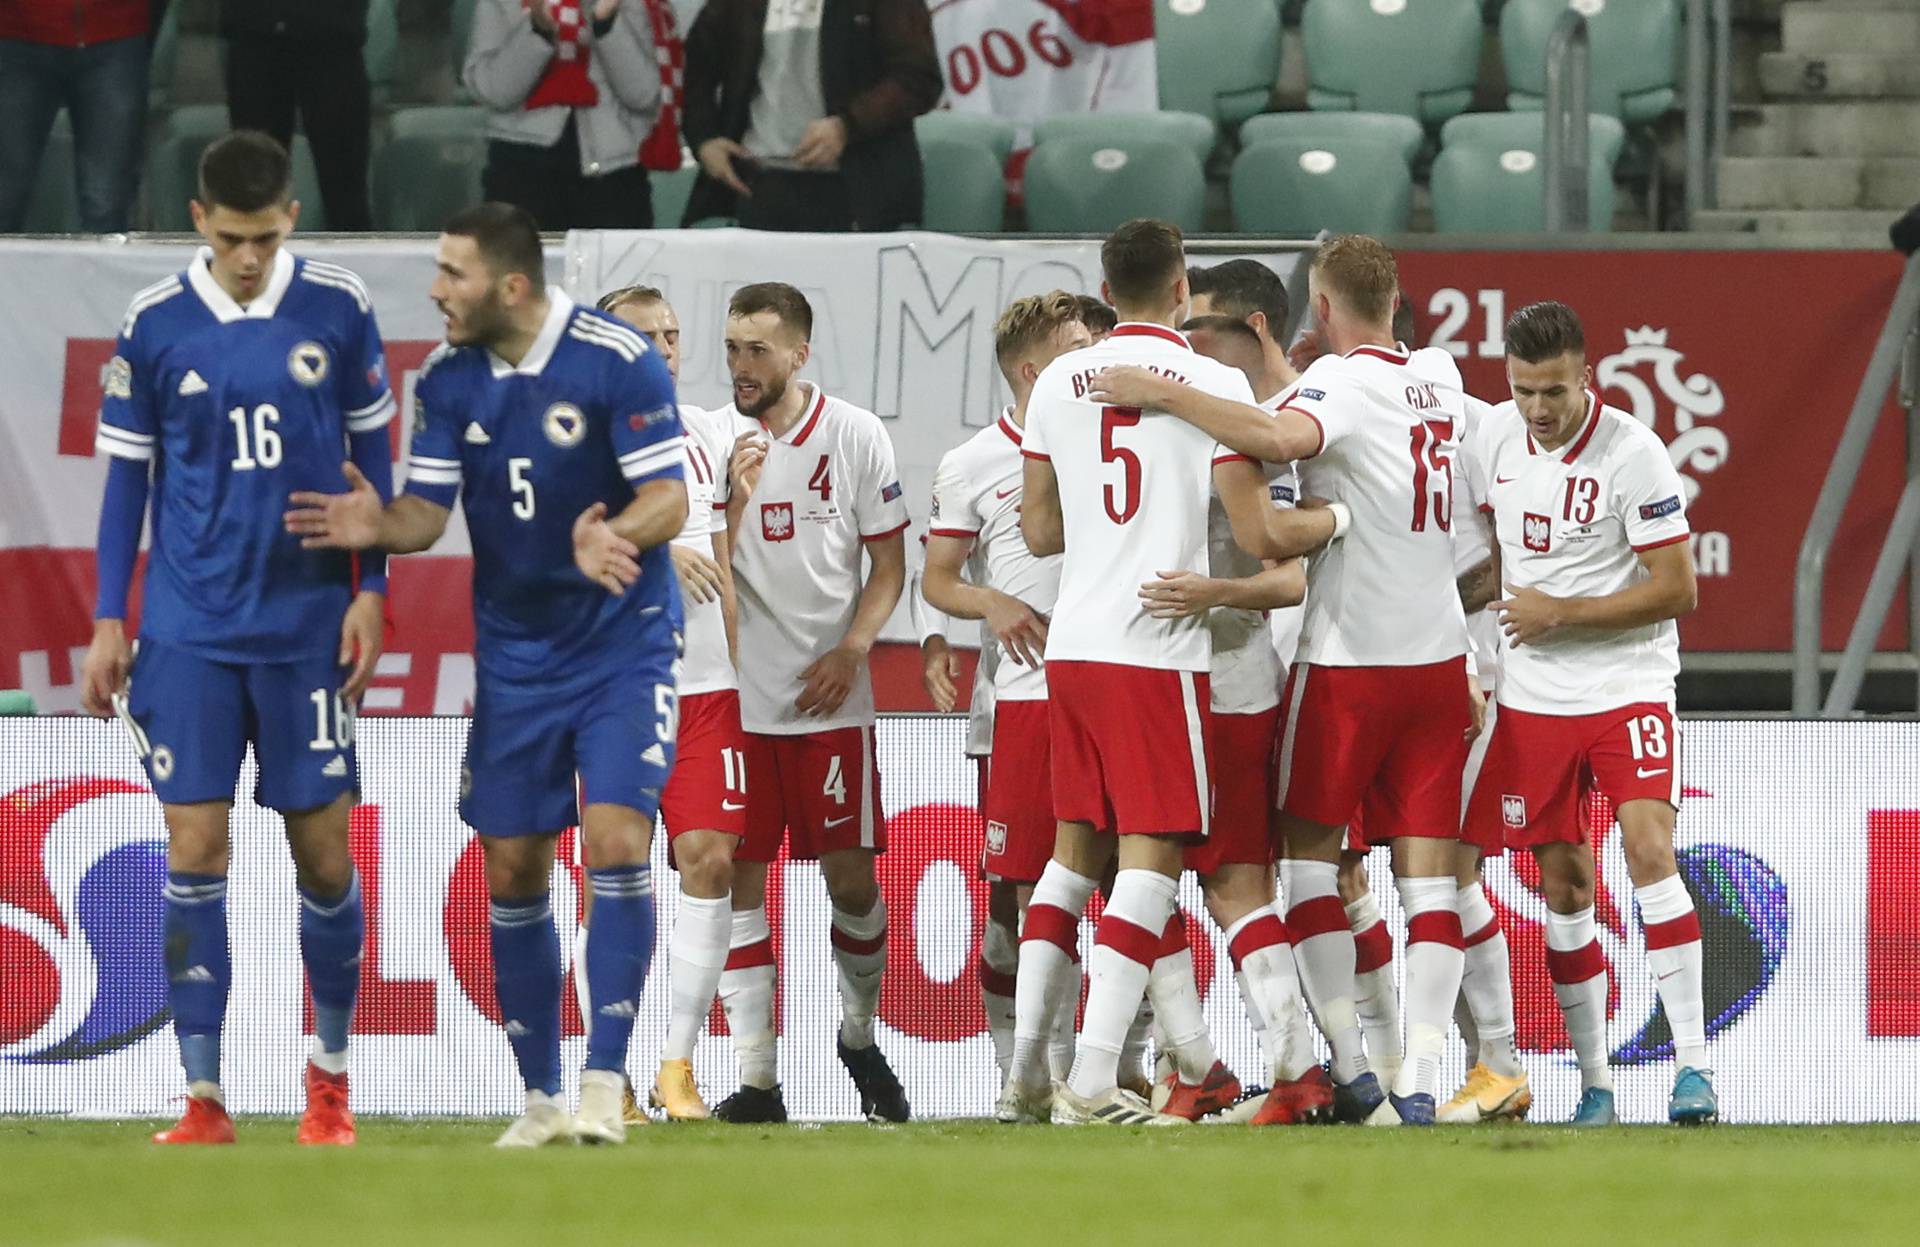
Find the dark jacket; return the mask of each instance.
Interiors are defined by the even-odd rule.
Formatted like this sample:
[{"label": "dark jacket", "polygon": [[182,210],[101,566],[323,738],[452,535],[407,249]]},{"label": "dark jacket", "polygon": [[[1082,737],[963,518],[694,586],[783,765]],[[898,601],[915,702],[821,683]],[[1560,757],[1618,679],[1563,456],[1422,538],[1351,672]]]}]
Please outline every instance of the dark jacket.
[{"label": "dark jacket", "polygon": [[331,47],[362,47],[366,41],[369,0],[221,0],[221,34],[226,37],[252,39],[290,38]]},{"label": "dark jacket", "polygon": [[0,39],[58,46],[78,47],[149,34],[149,0],[0,0]]},{"label": "dark jacket", "polygon": [[[912,120],[938,103],[943,83],[925,0],[824,0],[821,36],[822,87],[826,109],[846,123],[849,142],[840,159],[857,230],[886,230],[920,222],[922,211],[921,168]],[[768,0],[707,0],[687,37],[684,82],[683,134],[692,149],[717,136],[741,140],[748,129],[750,104],[757,90]],[[701,174],[689,199],[685,222],[735,214],[734,192]]]}]

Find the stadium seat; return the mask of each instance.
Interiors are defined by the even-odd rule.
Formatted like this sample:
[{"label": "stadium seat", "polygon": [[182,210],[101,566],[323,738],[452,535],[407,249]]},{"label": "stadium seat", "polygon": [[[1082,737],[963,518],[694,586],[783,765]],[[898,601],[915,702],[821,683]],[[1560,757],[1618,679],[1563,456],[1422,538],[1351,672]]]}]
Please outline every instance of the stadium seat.
[{"label": "stadium seat", "polygon": [[1271,140],[1311,143],[1334,148],[1349,140],[1384,141],[1399,148],[1405,161],[1411,166],[1425,140],[1425,131],[1419,122],[1405,115],[1388,113],[1298,111],[1257,115],[1243,124],[1238,135],[1241,145],[1248,147]]},{"label": "stadium seat", "polygon": [[1318,232],[1382,234],[1406,231],[1411,211],[1412,175],[1399,147],[1376,139],[1350,139],[1331,147],[1310,142],[1270,140],[1245,148],[1234,161],[1229,184],[1235,230],[1310,239]]},{"label": "stadium seat", "polygon": [[1042,233],[1106,233],[1133,217],[1151,216],[1168,220],[1189,233],[1201,230],[1206,186],[1202,166],[1189,146],[1162,138],[1119,143],[1071,137],[1036,146],[1026,165],[1024,186],[1029,229]]},{"label": "stadium seat", "polygon": [[77,232],[81,229],[75,180],[74,142],[68,113],[63,109],[57,116],[50,132],[21,231],[28,234],[56,234]]},{"label": "stadium seat", "polygon": [[[193,229],[188,202],[196,194],[198,162],[205,147],[230,130],[226,105],[195,105],[176,109],[168,118],[166,127],[148,162],[149,214],[152,229],[165,232],[185,232]],[[295,199],[301,203],[300,229],[313,233],[327,228],[310,146],[304,134],[295,134],[292,151]]]},{"label": "stadium seat", "polygon": [[1018,127],[1011,121],[985,114],[956,112],[951,110],[938,110],[921,115],[914,120],[916,135],[922,144],[934,138],[950,141],[963,141],[987,148],[1003,167],[1014,149],[1018,136]]},{"label": "stadium seat", "polygon": [[25,690],[10,689],[0,691],[0,716],[31,716],[37,712],[35,701],[31,693]]},{"label": "stadium seat", "polygon": [[1163,108],[1198,113],[1228,126],[1235,125],[1268,107],[1279,72],[1281,53],[1280,7],[1272,0],[1154,0],[1155,46],[1159,103]]},{"label": "stadium seat", "polygon": [[1310,0],[1301,21],[1308,66],[1308,105],[1315,110],[1392,112],[1434,125],[1464,110],[1470,103],[1478,74],[1483,25],[1479,0]]},{"label": "stadium seat", "polygon": [[[1545,225],[1543,162],[1531,152],[1520,148],[1501,150],[1468,144],[1444,146],[1434,163],[1430,182],[1436,233],[1493,233],[1542,231]],[[1589,229],[1598,232],[1610,231],[1614,206],[1614,186],[1608,166],[1598,152],[1591,157],[1589,193]]]},{"label": "stadium seat", "polygon": [[392,99],[396,83],[398,38],[396,0],[370,0],[367,16],[367,37],[363,50],[363,56],[375,106],[379,107]]},{"label": "stadium seat", "polygon": [[993,233],[1003,229],[1006,193],[1004,165],[991,150],[968,140],[923,136],[918,140],[923,169],[923,224],[926,229],[952,233]]},{"label": "stadium seat", "polygon": [[[1648,122],[1675,105],[1681,25],[1678,0],[1638,0],[1597,3],[1592,0],[1580,7],[1587,19],[1591,49],[1589,105],[1594,112],[1615,116],[1630,125]],[[1542,108],[1546,86],[1545,49],[1554,26],[1568,6],[1567,0],[1508,0],[1500,16],[1501,49],[1509,91],[1509,106],[1517,110]]]},{"label": "stadium seat", "polygon": [[399,231],[437,231],[448,217],[480,200],[486,149],[484,132],[488,113],[480,108],[447,106],[406,109],[394,114],[388,139],[375,156],[370,178],[376,228]]},{"label": "stadium seat", "polygon": [[[224,60],[226,43],[217,34],[217,6],[203,4],[196,7],[179,0],[168,5],[160,27],[155,31],[149,61],[149,106],[159,112],[182,106],[218,102],[225,100]],[[183,19],[182,8],[190,10]]]},{"label": "stadium seat", "polygon": [[[1520,111],[1504,113],[1466,113],[1449,120],[1441,129],[1442,146],[1472,145],[1501,150],[1523,149],[1544,156],[1545,144],[1545,118],[1541,112]],[[1618,164],[1627,132],[1619,119],[1601,113],[1589,113],[1589,153],[1603,156],[1609,170]]]},{"label": "stadium seat", "polygon": [[1079,139],[1115,144],[1151,139],[1180,143],[1188,147],[1204,165],[1211,154],[1216,141],[1216,127],[1209,117],[1193,113],[1176,111],[1134,112],[1113,111],[1058,114],[1041,119],[1034,127],[1034,144],[1067,139]]}]

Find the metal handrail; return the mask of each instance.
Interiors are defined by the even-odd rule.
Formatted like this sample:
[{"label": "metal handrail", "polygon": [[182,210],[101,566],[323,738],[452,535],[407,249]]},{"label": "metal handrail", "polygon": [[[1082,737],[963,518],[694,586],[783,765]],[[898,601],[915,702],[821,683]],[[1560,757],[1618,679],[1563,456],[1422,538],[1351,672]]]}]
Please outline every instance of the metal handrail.
[{"label": "metal handrail", "polygon": [[1590,186],[1589,141],[1589,87],[1591,64],[1591,47],[1587,19],[1571,7],[1561,13],[1547,42],[1545,67],[1544,224],[1548,232],[1584,231],[1589,225]]},{"label": "metal handrail", "polygon": [[1718,207],[1717,165],[1724,152],[1730,124],[1731,42],[1731,0],[1686,0],[1685,162],[1686,166],[1685,204],[1689,225],[1703,211]]},{"label": "metal handrail", "polygon": [[1826,562],[1839,525],[1856,486],[1858,474],[1906,348],[1907,337],[1920,313],[1920,256],[1909,258],[1831,461],[1800,548],[1795,578],[1793,676],[1793,710],[1796,715],[1832,717],[1850,712],[1896,587],[1901,566],[1920,531],[1920,500],[1912,480],[1903,493],[1886,545],[1882,548],[1835,680],[1833,693],[1823,710],[1818,696]]}]

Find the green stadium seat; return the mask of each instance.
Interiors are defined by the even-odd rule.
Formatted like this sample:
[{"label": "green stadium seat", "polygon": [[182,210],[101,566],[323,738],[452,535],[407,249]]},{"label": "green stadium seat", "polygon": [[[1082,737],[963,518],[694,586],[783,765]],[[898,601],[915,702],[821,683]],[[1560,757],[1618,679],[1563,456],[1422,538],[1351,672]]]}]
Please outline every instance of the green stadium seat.
[{"label": "green stadium seat", "polygon": [[1483,26],[1479,0],[1310,0],[1301,20],[1308,65],[1308,105],[1315,110],[1400,113],[1432,126],[1468,108],[1478,75]]},{"label": "green stadium seat", "polygon": [[966,141],[990,150],[1003,167],[1014,149],[1018,136],[1018,127],[1012,122],[999,117],[984,114],[937,110],[915,118],[916,137],[923,143],[934,138],[950,141]]},{"label": "green stadium seat", "polygon": [[[1518,148],[1503,151],[1466,143],[1445,146],[1434,162],[1430,182],[1436,233],[1490,233],[1537,232],[1545,229],[1544,163],[1530,151]],[[1589,230],[1602,233],[1611,229],[1615,191],[1608,164],[1595,152],[1590,165]]]},{"label": "green stadium seat", "polygon": [[679,228],[699,171],[698,164],[683,152],[684,163],[680,169],[670,172],[651,171],[649,179],[654,228],[665,229]]},{"label": "green stadium seat", "polygon": [[1393,113],[1304,111],[1260,114],[1242,124],[1238,137],[1241,144],[1248,147],[1271,140],[1314,143],[1333,149],[1350,140],[1383,141],[1399,148],[1405,161],[1411,166],[1426,138],[1423,126],[1411,117]]},{"label": "green stadium seat", "polygon": [[486,158],[485,127],[488,113],[482,108],[435,106],[402,110],[393,115],[388,139],[375,155],[370,179],[376,228],[400,231],[436,232],[450,215],[481,201],[481,174]]},{"label": "green stadium seat", "polygon": [[35,701],[30,692],[23,690],[0,690],[0,716],[30,716],[37,713]]},{"label": "green stadium seat", "polygon": [[[197,170],[201,154],[210,143],[230,131],[226,105],[193,105],[174,109],[148,161],[149,215],[152,229],[165,232],[185,232],[193,230],[188,202],[197,192]],[[296,133],[291,153],[294,179],[294,197],[301,205],[300,229],[310,232],[325,231],[326,225],[311,149],[305,136]]]},{"label": "green stadium seat", "polygon": [[950,233],[995,233],[1003,229],[1006,194],[1004,165],[991,150],[963,139],[921,136],[918,143],[923,169],[923,225],[926,229]]},{"label": "green stadium seat", "polygon": [[1034,127],[1035,145],[1067,139],[1079,139],[1114,144],[1151,139],[1180,143],[1188,147],[1204,165],[1211,154],[1217,138],[1215,124],[1208,116],[1180,111],[1132,112],[1123,111],[1060,113],[1040,120]]},{"label": "green stadium seat", "polygon": [[80,225],[75,175],[74,144],[69,115],[63,108],[57,115],[48,138],[21,231],[28,234],[61,234],[80,232]]},{"label": "green stadium seat", "polygon": [[398,68],[398,50],[399,34],[397,25],[396,0],[370,0],[367,16],[367,38],[363,50],[363,58],[372,90],[372,98],[377,108],[394,98]]},{"label": "green stadium seat", "polygon": [[[1589,107],[1633,125],[1649,122],[1675,105],[1681,40],[1679,0],[1584,0],[1576,6],[1587,18],[1591,50]],[[1567,0],[1508,0],[1500,16],[1501,51],[1509,88],[1509,106],[1517,110],[1542,108],[1546,86],[1546,49],[1553,27],[1569,5]]]},{"label": "green stadium seat", "polygon": [[1308,239],[1323,229],[1336,233],[1386,234],[1406,231],[1410,219],[1412,183],[1410,169],[1399,147],[1376,139],[1350,139],[1334,147],[1299,141],[1268,140],[1243,149],[1234,162],[1229,183],[1235,230]]},{"label": "green stadium seat", "polygon": [[[1465,113],[1446,122],[1441,131],[1442,146],[1472,145],[1502,150],[1522,149],[1544,156],[1545,144],[1545,118],[1541,112],[1520,111],[1504,113]],[[1589,113],[1589,153],[1602,155],[1609,170],[1617,165],[1625,143],[1626,129],[1618,118],[1600,113]]]},{"label": "green stadium seat", "polygon": [[1190,234],[1202,227],[1206,187],[1202,165],[1189,146],[1161,138],[1118,143],[1077,137],[1036,145],[1025,167],[1024,189],[1029,229],[1049,233],[1106,233],[1133,217],[1157,217],[1171,222]]},{"label": "green stadium seat", "polygon": [[1228,126],[1235,125],[1268,107],[1281,63],[1281,26],[1279,5],[1272,0],[1154,0],[1155,46],[1159,103],[1163,108],[1198,113]]}]

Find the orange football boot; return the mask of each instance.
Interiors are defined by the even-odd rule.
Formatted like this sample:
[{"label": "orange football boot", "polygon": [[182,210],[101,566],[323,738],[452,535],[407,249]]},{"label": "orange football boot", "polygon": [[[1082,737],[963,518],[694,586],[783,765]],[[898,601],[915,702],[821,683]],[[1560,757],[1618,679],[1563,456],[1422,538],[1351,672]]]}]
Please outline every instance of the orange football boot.
[{"label": "orange football boot", "polygon": [[157,1144],[233,1144],[236,1137],[233,1123],[222,1102],[212,1097],[189,1097],[184,1115],[173,1128],[155,1133],[151,1140]]},{"label": "orange football boot", "polygon": [[307,1107],[299,1125],[297,1140],[302,1145],[352,1145],[356,1140],[356,1128],[349,1106],[349,1086],[347,1073],[329,1074],[310,1062],[306,1068]]},{"label": "orange football boot", "polygon": [[1197,1086],[1187,1084],[1176,1078],[1167,1102],[1160,1110],[1164,1114],[1192,1121],[1232,1105],[1241,1095],[1241,1083],[1223,1063],[1216,1061],[1203,1082]]}]

